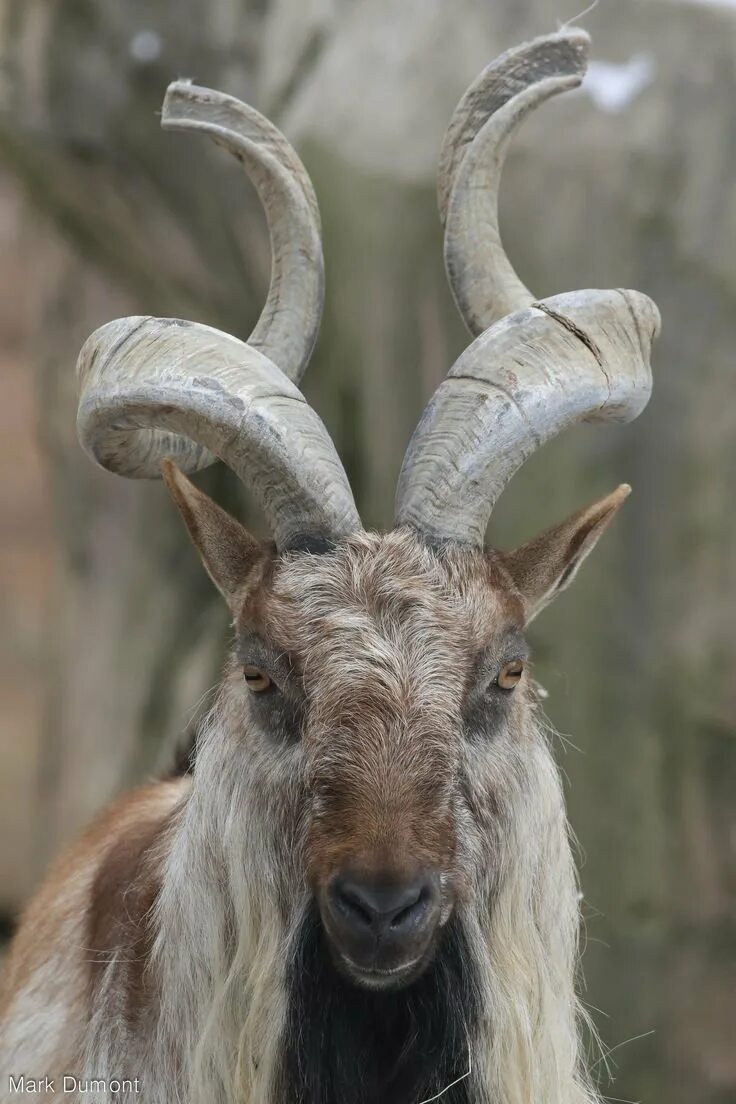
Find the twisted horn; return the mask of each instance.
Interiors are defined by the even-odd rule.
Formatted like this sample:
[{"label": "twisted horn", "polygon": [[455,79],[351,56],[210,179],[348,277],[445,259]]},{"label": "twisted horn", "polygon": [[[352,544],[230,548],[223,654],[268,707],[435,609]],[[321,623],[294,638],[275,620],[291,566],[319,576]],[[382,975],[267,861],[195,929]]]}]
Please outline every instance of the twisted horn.
[{"label": "twisted horn", "polygon": [[157,478],[161,459],[172,458],[187,472],[197,471],[220,457],[251,490],[263,509],[278,547],[285,550],[306,535],[337,539],[361,528],[348,481],[328,433],[289,376],[300,377],[316,337],[322,300],[322,259],[316,202],[304,168],[285,138],[253,109],[221,94],[179,82],[170,87],[164,108],[164,126],[203,129],[238,156],[257,187],[267,214],[274,256],[274,270],[267,302],[248,344],[208,326],[173,319],[129,318],[112,322],[93,333],[81,351],[77,369],[80,397],[77,422],[80,443],[96,462],[110,470],[130,477]]},{"label": "twisted horn", "polygon": [[445,233],[445,265],[453,295],[465,323],[474,337],[508,313],[533,303],[535,297],[518,278],[503,249],[498,226],[498,199],[501,174],[510,140],[527,114],[552,96],[580,85],[586,70],[590,38],[583,30],[572,29],[536,39],[510,50],[488,65],[461,98],[445,135],[440,155],[438,178],[438,206]]},{"label": "twisted horn", "polygon": [[266,304],[247,342],[270,359],[295,383],[299,383],[309,360],[318,334],[324,295],[324,273],[319,212],[313,188],[301,160],[281,132],[255,109],[228,95],[178,80],[168,87],[162,110],[162,128],[169,130],[204,132],[241,162],[258,193],[266,214],[271,243],[272,273]]},{"label": "twisted horn", "polygon": [[532,41],[508,53],[489,66],[461,100],[443,146],[439,185],[440,213],[445,212],[445,254],[450,284],[467,326],[479,336],[460,357],[429,403],[407,449],[397,489],[396,525],[410,524],[432,539],[482,545],[492,508],[513,474],[534,450],[578,421],[631,421],[643,410],[651,391],[650,349],[659,329],[659,312],[650,299],[636,291],[582,291],[562,294],[537,302],[516,275],[503,250],[498,233],[497,204],[500,173],[509,140],[526,113],[554,93],[581,83],[589,40],[582,31],[569,30]]}]

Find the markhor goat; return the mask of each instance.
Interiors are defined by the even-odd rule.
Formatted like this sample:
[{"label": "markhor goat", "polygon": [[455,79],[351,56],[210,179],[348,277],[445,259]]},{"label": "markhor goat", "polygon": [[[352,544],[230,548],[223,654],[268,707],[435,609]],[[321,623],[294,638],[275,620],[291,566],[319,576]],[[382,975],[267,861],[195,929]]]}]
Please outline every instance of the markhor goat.
[{"label": "markhor goat", "polygon": [[[439,197],[449,281],[473,339],[432,399],[410,443],[398,485],[395,528],[386,534],[363,531],[344,470],[322,424],[296,388],[315,342],[324,292],[318,209],[305,169],[282,135],[256,111],[227,96],[179,81],[167,91],[163,126],[203,132],[235,154],[256,186],[268,216],[274,273],[265,309],[247,344],[200,324],[144,317],[115,321],[91,335],[80,356],[79,434],[84,448],[106,468],[133,477],[163,476],[213,581],[228,601],[236,634],[218,697],[199,738],[194,777],[149,785],[107,810],[57,865],[28,910],[11,951],[0,1018],[0,1096],[10,1099],[9,1078],[26,1077],[30,1099],[51,1099],[47,1078],[99,1079],[95,1102],[141,1098],[152,1104],[416,1104],[442,1096],[444,1104],[589,1104],[597,1098],[581,1056],[575,991],[579,905],[561,789],[528,669],[524,627],[571,579],[629,492],[626,485],[511,553],[483,548],[492,505],[523,460],[551,437],[579,420],[626,421],[638,416],[650,393],[649,352],[660,321],[650,299],[631,290],[580,291],[536,301],[512,270],[500,243],[496,218],[499,176],[508,139],[530,108],[582,80],[588,47],[585,33],[568,29],[509,51],[484,71],[456,108],[440,158]],[[217,459],[229,465],[255,495],[270,525],[273,544],[257,541],[182,475]]]}]

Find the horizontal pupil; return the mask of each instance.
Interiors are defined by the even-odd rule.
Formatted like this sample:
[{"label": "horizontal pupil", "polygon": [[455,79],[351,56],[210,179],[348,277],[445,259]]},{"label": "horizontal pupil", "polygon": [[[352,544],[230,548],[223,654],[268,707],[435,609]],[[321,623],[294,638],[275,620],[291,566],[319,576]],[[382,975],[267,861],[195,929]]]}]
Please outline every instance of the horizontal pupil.
[{"label": "horizontal pupil", "polygon": [[520,680],[523,673],[524,665],[522,661],[512,661],[502,668],[497,678],[497,682],[502,688],[509,689],[511,685],[516,685]]},{"label": "horizontal pupil", "polygon": [[270,682],[270,677],[264,672],[259,669],[251,668],[246,667],[243,672],[246,683],[259,684],[265,684]]}]

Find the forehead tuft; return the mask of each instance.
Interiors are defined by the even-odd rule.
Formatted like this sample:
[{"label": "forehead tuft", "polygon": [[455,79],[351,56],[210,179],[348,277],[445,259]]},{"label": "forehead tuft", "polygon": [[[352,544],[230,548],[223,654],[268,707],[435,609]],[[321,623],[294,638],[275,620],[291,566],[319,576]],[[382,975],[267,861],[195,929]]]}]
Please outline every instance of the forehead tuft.
[{"label": "forehead tuft", "polygon": [[466,652],[477,650],[497,631],[520,624],[521,609],[493,555],[466,548],[431,549],[410,529],[398,529],[386,534],[360,533],[321,555],[302,551],[288,553],[275,561],[258,604],[260,628],[273,641],[293,654],[328,647],[332,641],[347,646],[351,639],[366,648],[368,636],[397,645],[428,646],[436,640],[447,650],[454,648]]}]

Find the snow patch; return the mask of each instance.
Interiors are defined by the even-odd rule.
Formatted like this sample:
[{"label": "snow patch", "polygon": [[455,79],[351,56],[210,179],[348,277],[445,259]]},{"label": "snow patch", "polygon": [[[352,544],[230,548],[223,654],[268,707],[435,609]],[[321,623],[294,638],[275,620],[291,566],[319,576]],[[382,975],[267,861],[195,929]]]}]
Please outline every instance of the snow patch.
[{"label": "snow patch", "polygon": [[161,54],[163,45],[161,37],[155,30],[141,30],[134,35],[130,41],[129,46],[130,56],[137,62],[144,64],[156,61]]},{"label": "snow patch", "polygon": [[[581,87],[601,110],[611,113],[617,113],[626,109],[654,80],[656,68],[653,57],[645,52],[632,56],[627,63],[619,64],[591,60]],[[736,7],[736,0],[732,1]]]}]

